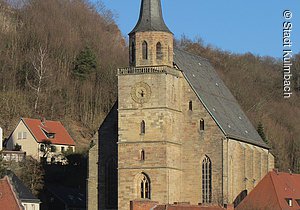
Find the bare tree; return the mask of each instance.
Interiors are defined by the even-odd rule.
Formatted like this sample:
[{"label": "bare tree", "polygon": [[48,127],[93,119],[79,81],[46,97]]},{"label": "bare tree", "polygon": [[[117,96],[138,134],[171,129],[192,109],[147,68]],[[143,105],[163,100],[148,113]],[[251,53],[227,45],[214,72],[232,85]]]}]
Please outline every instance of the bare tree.
[{"label": "bare tree", "polygon": [[31,83],[28,78],[28,73],[27,71],[26,78],[27,84],[28,84],[30,88],[34,90],[36,93],[35,101],[34,106],[34,110],[36,113],[38,106],[39,100],[42,90],[42,86],[44,82],[49,76],[47,73],[48,70],[47,65],[47,60],[48,58],[46,49],[42,47],[39,47],[38,52],[39,53],[35,56],[34,57],[32,61],[33,70],[33,78]]}]

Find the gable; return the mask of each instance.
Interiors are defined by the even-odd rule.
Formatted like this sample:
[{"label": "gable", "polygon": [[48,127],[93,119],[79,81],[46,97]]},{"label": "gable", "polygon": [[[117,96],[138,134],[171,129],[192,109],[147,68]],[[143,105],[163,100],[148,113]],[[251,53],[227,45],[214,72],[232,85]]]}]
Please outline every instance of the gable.
[{"label": "gable", "polygon": [[179,68],[199,99],[223,132],[227,137],[263,147],[266,148],[270,148],[263,141],[243,111],[234,97],[225,85],[209,62],[205,59],[178,49],[174,49],[174,63]]}]

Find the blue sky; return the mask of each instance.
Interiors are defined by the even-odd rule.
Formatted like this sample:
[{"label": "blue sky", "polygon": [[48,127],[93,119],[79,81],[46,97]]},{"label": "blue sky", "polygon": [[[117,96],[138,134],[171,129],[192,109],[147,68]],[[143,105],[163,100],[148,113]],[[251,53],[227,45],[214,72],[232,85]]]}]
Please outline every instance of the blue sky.
[{"label": "blue sky", "polygon": [[[235,53],[243,53],[250,52],[256,55],[265,56],[282,57],[282,51],[283,23],[285,20],[283,17],[283,11],[287,9],[291,10],[293,16],[290,21],[293,25],[291,39],[293,43],[292,49],[294,53],[300,53],[300,0],[230,0],[226,1],[220,0],[209,0],[205,1],[199,0],[162,0],[164,18],[166,23],[176,38],[180,38],[183,34],[192,39],[199,37],[206,43],[221,49]],[[127,38],[127,34],[133,29],[138,19],[141,0],[102,0],[106,7],[117,14],[116,21],[121,30],[123,35]]]}]

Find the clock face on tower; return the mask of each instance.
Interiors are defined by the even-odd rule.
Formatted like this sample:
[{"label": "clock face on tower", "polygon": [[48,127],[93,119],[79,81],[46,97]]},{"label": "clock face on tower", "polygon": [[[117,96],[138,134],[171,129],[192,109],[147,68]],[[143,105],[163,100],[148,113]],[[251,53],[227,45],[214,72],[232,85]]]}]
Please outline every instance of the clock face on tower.
[{"label": "clock face on tower", "polygon": [[151,89],[149,85],[147,83],[143,82],[138,82],[132,87],[131,92],[131,96],[134,101],[138,103],[145,103],[149,101],[151,94]]}]

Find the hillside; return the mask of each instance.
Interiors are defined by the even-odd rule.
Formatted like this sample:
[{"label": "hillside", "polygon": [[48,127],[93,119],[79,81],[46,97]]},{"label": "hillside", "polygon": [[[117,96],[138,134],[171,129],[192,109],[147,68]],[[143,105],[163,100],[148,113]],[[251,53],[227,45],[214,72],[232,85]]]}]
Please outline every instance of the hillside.
[{"label": "hillside", "polygon": [[[121,66],[126,66],[128,57],[126,43],[113,19],[113,14],[102,5],[97,7],[89,4],[84,0],[71,1],[67,0],[26,0],[24,7],[12,8],[0,0],[0,16],[5,22],[0,28],[0,126],[4,128],[7,137],[21,117],[30,117],[39,118],[43,116],[49,119],[62,121],[76,141],[81,151],[88,146],[90,141],[96,131],[117,97],[116,76],[116,69]],[[261,122],[265,133],[277,161],[277,167],[283,170],[291,169],[300,173],[300,104],[300,55],[295,55],[293,64],[294,94],[290,100],[284,100],[282,96],[282,65],[280,61],[270,57],[263,57],[255,56],[250,53],[241,55],[223,51],[205,45],[199,40],[194,41],[184,38],[177,40],[177,46],[193,53],[209,59],[238,101],[256,128]]]},{"label": "hillside", "polygon": [[[75,1],[61,0],[32,0],[24,1],[26,5],[18,9],[10,7],[0,0],[0,17],[7,22],[0,32],[0,111],[0,124],[4,129],[6,136],[10,133],[21,117],[32,117],[39,118],[43,116],[48,119],[61,120],[70,131],[71,135],[75,138],[81,148],[89,145],[90,139],[97,129],[100,123],[116,99],[116,69],[120,66],[124,66],[127,62],[127,51],[124,39],[114,21],[110,11],[101,5],[97,7],[89,4],[82,0]],[[7,30],[7,28],[15,28],[16,32]]]}]

